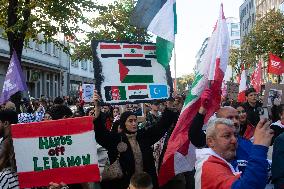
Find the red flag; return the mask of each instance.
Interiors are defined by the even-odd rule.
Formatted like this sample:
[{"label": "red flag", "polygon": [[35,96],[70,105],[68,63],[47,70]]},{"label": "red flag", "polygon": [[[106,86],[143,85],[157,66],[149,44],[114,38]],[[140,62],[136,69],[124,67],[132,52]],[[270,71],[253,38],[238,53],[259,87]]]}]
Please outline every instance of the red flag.
[{"label": "red flag", "polygon": [[260,60],[258,64],[257,65],[257,66],[252,75],[251,83],[253,87],[254,88],[255,88],[257,92],[260,92],[261,90],[262,79],[261,76],[262,75],[261,72],[262,74],[261,69],[262,63]]},{"label": "red flag", "polygon": [[284,73],[284,61],[282,59],[275,55],[271,53],[269,55],[268,67],[268,71],[266,72],[273,74],[280,75]]},{"label": "red flag", "polygon": [[246,100],[245,96],[245,92],[247,88],[246,83],[246,71],[243,67],[242,69],[241,76],[239,86],[238,102],[245,102]]}]

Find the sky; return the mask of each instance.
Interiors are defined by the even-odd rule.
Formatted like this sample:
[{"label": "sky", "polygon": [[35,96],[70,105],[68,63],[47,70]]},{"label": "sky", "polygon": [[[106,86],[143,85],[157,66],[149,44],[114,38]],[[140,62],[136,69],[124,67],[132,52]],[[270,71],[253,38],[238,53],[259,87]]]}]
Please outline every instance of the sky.
[{"label": "sky", "polygon": [[[195,65],[196,61],[195,57],[203,42],[205,38],[210,36],[213,30],[214,25],[218,18],[219,11],[221,3],[223,3],[225,17],[235,17],[239,19],[239,8],[244,0],[183,0],[176,0],[177,9],[178,29],[176,37],[176,55],[177,73],[177,77],[179,77],[186,74],[193,73],[193,69]],[[112,0],[98,0],[99,4],[100,3],[112,2]],[[171,66],[172,76],[174,76],[173,61],[171,61]]]}]

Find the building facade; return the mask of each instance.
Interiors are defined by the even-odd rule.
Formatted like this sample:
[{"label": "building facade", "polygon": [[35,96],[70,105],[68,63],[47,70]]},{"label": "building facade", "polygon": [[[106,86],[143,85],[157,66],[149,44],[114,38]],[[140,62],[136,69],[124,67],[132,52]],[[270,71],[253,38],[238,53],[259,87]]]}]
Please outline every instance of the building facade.
[{"label": "building facade", "polygon": [[69,95],[72,96],[78,96],[78,90],[81,84],[93,84],[94,82],[94,73],[93,62],[88,60],[78,61],[72,61],[71,59],[70,64],[70,86]]},{"label": "building facade", "polygon": [[[53,99],[58,96],[75,95],[77,96],[78,92],[79,84],[88,83],[93,83],[94,74],[93,63],[90,61],[73,62],[68,54],[64,53],[63,50],[58,48],[52,43],[39,44],[31,40],[23,50],[21,62],[22,67],[29,91],[31,97],[40,98],[42,94],[49,99]],[[0,91],[2,91],[3,85],[10,60],[8,40],[2,36],[3,30],[0,29]],[[28,96],[27,92],[23,92],[24,97]]]},{"label": "building facade", "polygon": [[233,48],[240,48],[240,23],[238,19],[233,17],[229,17],[225,19],[227,24],[230,37],[230,47]]},{"label": "building facade", "polygon": [[256,0],[256,9],[257,19],[262,17],[268,12],[272,9],[277,9],[281,8],[281,4],[283,4],[284,0]]},{"label": "building facade", "polygon": [[255,23],[256,17],[256,5],[255,0],[245,0],[243,4],[241,5],[239,9],[240,23],[240,36],[241,40],[242,40],[244,36],[245,36],[250,32],[252,28]]}]

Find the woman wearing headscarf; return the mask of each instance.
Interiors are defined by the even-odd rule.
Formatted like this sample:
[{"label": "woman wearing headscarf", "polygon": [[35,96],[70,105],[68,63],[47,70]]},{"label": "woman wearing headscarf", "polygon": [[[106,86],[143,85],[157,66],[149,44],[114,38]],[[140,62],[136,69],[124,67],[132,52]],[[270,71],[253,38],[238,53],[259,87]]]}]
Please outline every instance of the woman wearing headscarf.
[{"label": "woman wearing headscarf", "polygon": [[100,98],[95,91],[94,100],[97,108],[94,123],[94,127],[96,134],[96,141],[102,146],[108,150],[108,157],[111,165],[118,159],[123,174],[121,177],[108,180],[103,180],[101,184],[103,189],[126,189],[129,184],[131,176],[135,173],[145,172],[149,174],[153,181],[153,189],[158,188],[158,184],[156,170],[154,162],[152,145],[156,143],[166,132],[173,122],[177,121],[178,113],[173,109],[165,109],[160,120],[156,126],[146,129],[137,130],[137,118],[134,112],[127,111],[120,115],[120,127],[123,131],[121,133],[111,132],[106,129],[104,114],[99,111],[99,104],[98,102]]}]

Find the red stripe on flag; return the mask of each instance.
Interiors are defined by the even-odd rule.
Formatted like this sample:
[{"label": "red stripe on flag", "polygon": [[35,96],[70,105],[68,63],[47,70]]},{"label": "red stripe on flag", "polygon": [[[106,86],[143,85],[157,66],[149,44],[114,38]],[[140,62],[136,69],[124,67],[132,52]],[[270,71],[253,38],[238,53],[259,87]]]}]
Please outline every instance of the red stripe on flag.
[{"label": "red stripe on flag", "polygon": [[140,45],[123,45],[123,48],[131,48],[142,49],[142,46]]},{"label": "red stripe on flag", "polygon": [[100,49],[121,49],[121,46],[119,45],[112,45],[104,44],[100,44]]},{"label": "red stripe on flag", "polygon": [[143,57],[145,55],[141,54],[124,54],[124,57]]},{"label": "red stripe on flag", "polygon": [[77,118],[73,118],[57,120],[39,122],[20,124],[12,125],[11,130],[13,139],[14,138],[24,138],[45,137],[54,136],[67,135],[78,134],[90,131],[94,130],[93,129],[93,117],[88,116],[85,117]]},{"label": "red stripe on flag", "polygon": [[144,50],[156,50],[156,46],[144,46]]},{"label": "red stripe on flag", "polygon": [[99,169],[97,164],[92,164],[94,165],[88,165],[75,167],[59,168],[45,170],[37,172],[22,172],[18,173],[19,182],[20,188],[27,188],[44,186],[48,186],[50,182],[53,182],[58,183],[63,182],[67,184],[81,183],[92,182],[99,182],[100,180],[100,176]]},{"label": "red stripe on flag", "polygon": [[128,86],[128,90],[136,90],[147,89],[147,85],[135,85],[131,86]]}]

